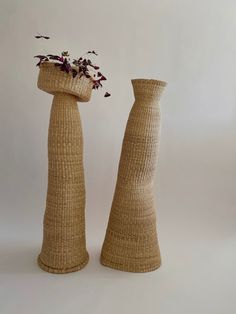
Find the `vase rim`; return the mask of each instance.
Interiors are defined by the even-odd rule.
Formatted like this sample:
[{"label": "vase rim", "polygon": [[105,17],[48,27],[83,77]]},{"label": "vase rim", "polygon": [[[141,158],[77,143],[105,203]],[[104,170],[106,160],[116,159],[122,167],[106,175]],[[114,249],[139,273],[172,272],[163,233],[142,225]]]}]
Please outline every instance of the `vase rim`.
[{"label": "vase rim", "polygon": [[87,102],[90,100],[92,92],[92,87],[93,87],[91,78],[86,78],[85,76],[79,77],[78,76],[74,78],[71,73],[62,72],[59,68],[54,66],[55,63],[46,61],[40,65],[40,69],[38,78],[38,82],[37,84],[38,88],[50,94],[54,95],[57,93],[61,92],[69,94],[76,96],[79,102]]},{"label": "vase rim", "polygon": [[163,86],[163,87],[167,85],[167,82],[161,80],[151,79],[138,78],[136,79],[131,79],[132,84],[137,84],[135,83],[141,84],[145,84],[155,86]]}]

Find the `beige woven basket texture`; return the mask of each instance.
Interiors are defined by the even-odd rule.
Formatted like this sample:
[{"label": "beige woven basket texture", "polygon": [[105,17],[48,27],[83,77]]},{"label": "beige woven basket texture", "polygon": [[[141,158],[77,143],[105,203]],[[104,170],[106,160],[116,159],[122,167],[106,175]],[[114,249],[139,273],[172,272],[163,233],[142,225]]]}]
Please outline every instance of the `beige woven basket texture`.
[{"label": "beige woven basket texture", "polygon": [[161,259],[157,236],[155,207],[153,190],[154,176],[159,147],[160,111],[159,100],[166,84],[164,81],[137,79],[132,81],[135,97],[135,101],[129,116],[123,141],[116,186],[106,234],[101,254],[101,263],[106,266],[120,270],[134,272],[147,272],[157,269],[161,264]]},{"label": "beige woven basket texture", "polygon": [[83,160],[83,137],[80,116],[77,105],[77,101],[89,101],[92,90],[92,85],[91,80],[74,78],[69,74],[62,72],[51,63],[41,64],[38,81],[38,87],[43,90],[54,95],[51,110],[48,138],[48,184],[46,204],[46,208],[44,216],[43,241],[41,252],[38,258],[39,265],[43,270],[54,273],[65,273],[79,270],[87,264],[89,256],[86,249],[85,226],[85,190]]}]

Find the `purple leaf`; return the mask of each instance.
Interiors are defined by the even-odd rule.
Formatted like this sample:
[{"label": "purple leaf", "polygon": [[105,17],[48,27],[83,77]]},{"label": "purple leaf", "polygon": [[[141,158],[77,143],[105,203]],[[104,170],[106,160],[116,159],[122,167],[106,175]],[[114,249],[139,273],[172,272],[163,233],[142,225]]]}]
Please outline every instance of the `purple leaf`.
[{"label": "purple leaf", "polygon": [[71,66],[68,62],[66,58],[61,66],[61,71],[63,71],[67,73],[69,73],[71,70]]},{"label": "purple leaf", "polygon": [[42,62],[47,61],[49,61],[47,57],[43,55],[36,55],[38,56],[34,56],[34,58],[39,58],[39,62],[35,65],[37,66],[40,66]]},{"label": "purple leaf", "polygon": [[37,39],[41,39],[40,38],[42,39],[46,39],[47,40],[51,38],[49,36],[37,35],[34,37]]},{"label": "purple leaf", "polygon": [[42,59],[47,57],[43,55],[42,55],[37,55],[33,57],[35,58],[39,58]]},{"label": "purple leaf", "polygon": [[63,62],[64,60],[64,58],[56,55],[50,55],[52,54],[48,55],[46,56],[48,56],[50,60],[55,60]]},{"label": "purple leaf", "polygon": [[105,76],[101,75],[103,76],[99,79],[102,80],[107,80]]},{"label": "purple leaf", "polygon": [[72,69],[72,75],[74,79],[77,75],[79,73],[74,69]]},{"label": "purple leaf", "polygon": [[69,55],[68,51],[64,51],[60,54],[64,57],[68,57]]},{"label": "purple leaf", "polygon": [[93,49],[92,51],[88,51],[87,54],[93,54],[97,56],[98,55]]},{"label": "purple leaf", "polygon": [[77,66],[79,65],[78,61],[74,59],[72,63],[73,64]]}]

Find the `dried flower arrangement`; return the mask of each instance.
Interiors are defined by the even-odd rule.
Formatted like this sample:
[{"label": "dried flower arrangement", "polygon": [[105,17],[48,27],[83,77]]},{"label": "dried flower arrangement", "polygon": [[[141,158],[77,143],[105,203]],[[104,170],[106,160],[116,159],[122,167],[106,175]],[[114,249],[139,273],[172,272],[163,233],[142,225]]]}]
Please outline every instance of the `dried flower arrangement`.
[{"label": "dried flower arrangement", "polygon": [[[85,56],[92,55],[99,55],[93,50],[87,52],[82,56],[77,59],[73,59],[71,60],[68,51],[64,51],[59,55],[50,54],[44,55],[37,55],[33,57],[40,59],[36,66],[40,66],[43,62],[54,62],[55,66],[60,68],[60,70],[67,73],[71,73],[74,78],[77,76],[81,77],[84,76],[91,79],[93,83],[93,89],[98,89],[103,87],[102,82],[106,80],[106,78],[100,71],[100,66],[94,65],[90,59]],[[44,39],[49,40],[50,36],[36,35],[35,38],[38,39]],[[104,97],[109,97],[110,93],[106,92]]]}]

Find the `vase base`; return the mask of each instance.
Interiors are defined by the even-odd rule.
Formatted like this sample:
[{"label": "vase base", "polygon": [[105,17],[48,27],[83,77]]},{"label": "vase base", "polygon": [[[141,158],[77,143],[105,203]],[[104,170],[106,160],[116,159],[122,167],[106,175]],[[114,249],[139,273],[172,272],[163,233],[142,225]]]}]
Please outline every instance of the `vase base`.
[{"label": "vase base", "polygon": [[120,263],[112,261],[101,256],[100,259],[100,263],[104,266],[118,270],[126,272],[141,273],[149,272],[154,271],[160,267],[161,265],[161,261],[160,261],[155,264],[148,264],[148,263],[144,265],[145,264],[134,264],[131,262],[127,262],[125,261]]},{"label": "vase base", "polygon": [[50,273],[59,274],[63,274],[78,271],[84,268],[87,264],[89,260],[89,256],[87,252],[87,254],[86,259],[81,263],[78,265],[74,266],[70,268],[54,268],[43,263],[39,254],[37,261],[40,268],[45,271]]}]

